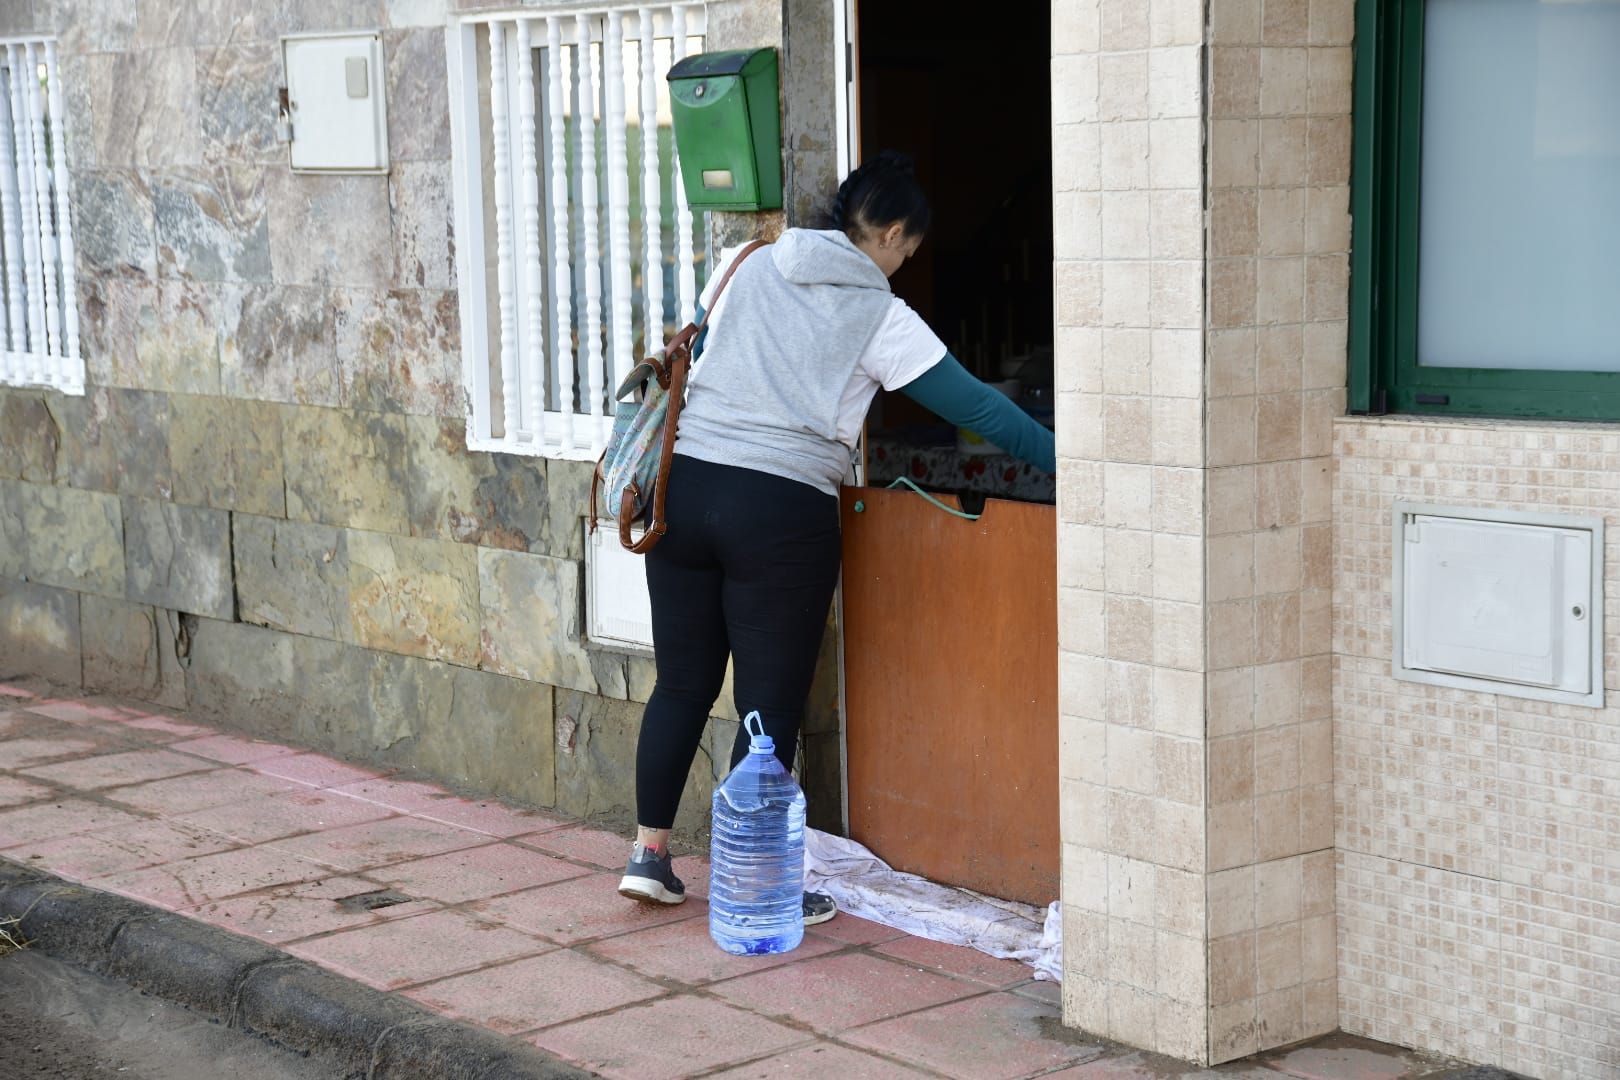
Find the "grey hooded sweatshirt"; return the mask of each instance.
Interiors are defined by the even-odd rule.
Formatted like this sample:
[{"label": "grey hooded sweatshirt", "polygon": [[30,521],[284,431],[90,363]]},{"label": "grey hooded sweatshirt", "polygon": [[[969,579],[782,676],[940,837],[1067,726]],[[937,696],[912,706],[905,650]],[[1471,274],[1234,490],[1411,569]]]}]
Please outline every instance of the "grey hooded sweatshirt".
[{"label": "grey hooded sweatshirt", "polygon": [[856,366],[893,300],[887,277],[842,232],[788,229],[776,243],[753,254],[740,265],[723,294],[724,318],[710,329],[680,417],[676,453],[714,463],[749,468],[796,480],[835,495],[851,466],[853,448],[837,438],[838,407]]}]

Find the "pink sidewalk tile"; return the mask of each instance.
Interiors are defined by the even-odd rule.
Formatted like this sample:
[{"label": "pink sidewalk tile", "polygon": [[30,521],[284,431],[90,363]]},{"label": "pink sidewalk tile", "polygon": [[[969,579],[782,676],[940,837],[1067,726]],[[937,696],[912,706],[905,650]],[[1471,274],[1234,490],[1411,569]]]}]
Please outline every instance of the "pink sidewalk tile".
[{"label": "pink sidewalk tile", "polygon": [[552,1028],[530,1037],[530,1042],[610,1078],[630,1080],[675,1080],[726,1065],[779,1052],[810,1040],[808,1036],[734,1007],[700,997],[682,996],[629,1007],[611,1014]]},{"label": "pink sidewalk tile", "polygon": [[841,913],[832,920],[807,929],[807,934],[812,934],[848,944],[863,945],[873,945],[907,936],[902,932],[878,923]]},{"label": "pink sidewalk tile", "polygon": [[179,721],[163,714],[137,712],[117,720],[121,725],[152,735],[168,736],[177,739],[192,739],[216,734],[214,729]]},{"label": "pink sidewalk tile", "polygon": [[15,771],[26,769],[32,766],[62,758],[93,754],[99,751],[121,749],[114,745],[82,738],[16,738],[0,742],[0,768]]},{"label": "pink sidewalk tile", "polygon": [[548,884],[586,874],[587,870],[552,857],[507,843],[489,843],[483,846],[395,864],[371,871],[371,876],[411,895],[424,897],[448,904],[491,897]]},{"label": "pink sidewalk tile", "polygon": [[28,699],[35,696],[32,692],[20,686],[8,684],[0,684],[0,697],[5,697],[23,699]]},{"label": "pink sidewalk tile", "polygon": [[104,792],[107,798],[116,802],[163,816],[175,816],[212,807],[238,803],[255,797],[272,795],[293,788],[293,782],[267,777],[238,768],[215,768],[207,772],[113,788]]},{"label": "pink sidewalk tile", "polygon": [[27,769],[23,774],[83,790],[92,790],[136,783],[215,768],[215,763],[163,750],[138,750],[121,753],[108,754]]},{"label": "pink sidewalk tile", "polygon": [[137,823],[148,819],[117,808],[74,798],[65,798],[55,802],[40,803],[0,812],[0,850],[12,849],[19,846],[120,825]]},{"label": "pink sidewalk tile", "polygon": [[69,699],[53,699],[31,702],[24,707],[30,712],[67,722],[80,724],[117,723],[125,719],[129,712],[121,707]]},{"label": "pink sidewalk tile", "polygon": [[500,838],[507,838],[568,826],[569,822],[540,812],[509,807],[494,801],[462,798],[430,783],[383,778],[378,778],[345,784],[332,788],[334,792],[425,818],[470,829]]},{"label": "pink sidewalk tile", "polygon": [[0,776],[0,807],[16,806],[48,797],[55,793],[55,789],[18,778]]},{"label": "pink sidewalk tile", "polygon": [[702,901],[689,900],[682,905],[666,906],[644,905],[617,895],[619,873],[591,875],[498,898],[473,902],[472,907],[488,916],[565,945],[648,928],[675,921],[706,916],[708,910]]},{"label": "pink sidewalk tile", "polygon": [[379,989],[391,990],[550,950],[553,946],[512,929],[490,923],[461,911],[436,911],[290,944],[287,951]]},{"label": "pink sidewalk tile", "polygon": [[793,1019],[827,1033],[838,1033],[855,1026],[983,992],[982,987],[861,953],[851,953],[812,958],[761,973],[716,984],[713,989],[718,995],[761,1014]]},{"label": "pink sidewalk tile", "polygon": [[240,765],[294,753],[296,749],[276,743],[228,735],[210,734],[206,737],[192,738],[170,744],[170,750],[188,753],[233,765]]},{"label": "pink sidewalk tile", "polygon": [[660,985],[568,949],[556,949],[546,954],[488,968],[407,991],[406,995],[441,1013],[510,1034],[546,1027],[658,997],[666,992]]},{"label": "pink sidewalk tile", "polygon": [[273,842],[274,848],[347,871],[363,870],[491,842],[489,837],[456,827],[412,817],[395,817],[291,837]]},{"label": "pink sidewalk tile", "polygon": [[807,937],[800,947],[789,953],[765,956],[734,956],[719,949],[709,936],[707,918],[686,920],[599,941],[587,948],[589,952],[618,962],[649,976],[669,979],[695,986],[756,973],[834,951],[843,946],[829,940]]},{"label": "pink sidewalk tile", "polygon": [[998,989],[1008,988],[1031,979],[1032,968],[1015,961],[995,958],[974,949],[912,937],[902,937],[875,947],[875,951],[914,965],[979,982]]},{"label": "pink sidewalk tile", "polygon": [[217,834],[171,822],[143,821],[44,842],[24,849],[30,865],[82,882],[101,876],[139,869],[223,850],[235,846],[235,842]]},{"label": "pink sidewalk tile", "polygon": [[122,873],[98,879],[95,886],[172,909],[185,907],[274,886],[312,880],[323,876],[322,867],[266,847],[254,847],[198,857],[138,871]]},{"label": "pink sidewalk tile", "polygon": [[931,1075],[890,1060],[830,1043],[817,1043],[716,1074],[710,1074],[710,1080],[854,1080],[906,1080],[913,1077],[926,1077]]},{"label": "pink sidewalk tile", "polygon": [[372,910],[341,908],[337,900],[378,891],[381,886],[364,878],[334,877],[311,883],[285,886],[211,902],[184,911],[187,915],[275,945],[333,931],[365,927],[433,911],[438,907],[430,901],[418,899]]},{"label": "pink sidewalk tile", "polygon": [[386,770],[371,769],[345,763],[314,752],[301,752],[253,762],[248,767],[263,774],[288,779],[317,788],[332,788],[362,780],[373,779],[386,775]]},{"label": "pink sidewalk tile", "polygon": [[261,843],[311,831],[335,829],[394,816],[394,812],[388,808],[286,781],[290,788],[282,793],[259,796],[183,815],[176,819],[226,834],[248,843]]},{"label": "pink sidewalk tile", "polygon": [[964,1080],[1015,1080],[1102,1055],[1104,1047],[1068,1038],[1049,1038],[1047,1031],[1061,1026],[1058,1011],[1026,998],[1004,993],[981,996],[882,1022],[846,1034],[843,1038],[862,1047],[901,1058]]},{"label": "pink sidewalk tile", "polygon": [[632,843],[628,839],[600,830],[577,826],[563,828],[535,836],[525,837],[521,843],[548,853],[622,873],[629,858]]}]

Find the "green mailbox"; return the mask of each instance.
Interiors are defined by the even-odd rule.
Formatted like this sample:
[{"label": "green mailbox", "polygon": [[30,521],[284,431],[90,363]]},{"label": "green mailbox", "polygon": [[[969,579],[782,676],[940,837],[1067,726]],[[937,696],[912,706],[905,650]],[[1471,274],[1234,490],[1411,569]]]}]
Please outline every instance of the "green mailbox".
[{"label": "green mailbox", "polygon": [[679,61],[669,72],[674,133],[688,201],[693,208],[707,210],[756,211],[782,207],[778,56],[773,48],[699,54]]}]

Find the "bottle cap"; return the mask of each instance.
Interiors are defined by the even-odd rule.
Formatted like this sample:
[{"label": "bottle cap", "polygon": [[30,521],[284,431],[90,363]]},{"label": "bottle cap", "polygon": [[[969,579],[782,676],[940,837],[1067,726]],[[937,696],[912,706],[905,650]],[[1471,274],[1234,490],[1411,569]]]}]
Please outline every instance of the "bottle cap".
[{"label": "bottle cap", "polygon": [[[753,711],[745,718],[744,725],[750,736],[750,752],[760,754],[774,754],[774,740],[765,733],[763,722],[758,711]],[[759,729],[755,731],[756,724]]]}]

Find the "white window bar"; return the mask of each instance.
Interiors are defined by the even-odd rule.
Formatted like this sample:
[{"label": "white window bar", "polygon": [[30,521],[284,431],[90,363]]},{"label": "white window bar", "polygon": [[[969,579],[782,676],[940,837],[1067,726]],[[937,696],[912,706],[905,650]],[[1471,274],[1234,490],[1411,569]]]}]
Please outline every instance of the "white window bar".
[{"label": "white window bar", "polygon": [[[470,14],[452,23],[446,41],[451,73],[458,274],[461,295],[464,377],[469,399],[469,447],[586,461],[599,455],[611,428],[611,393],[637,361],[638,334],[648,352],[660,348],[670,315],[683,322],[696,306],[696,263],[707,249],[706,221],[686,204],[669,133],[668,64],[701,48],[707,15],[702,4],[583,7],[560,3],[550,10]],[[636,187],[632,188],[629,126],[639,127]],[[625,17],[635,18],[635,37],[625,35]]]},{"label": "white window bar", "polygon": [[72,394],[84,393],[84,367],[81,355],[71,219],[70,174],[66,154],[66,115],[54,40],[36,38],[0,40],[0,191],[0,323],[0,384],[43,386]]}]

